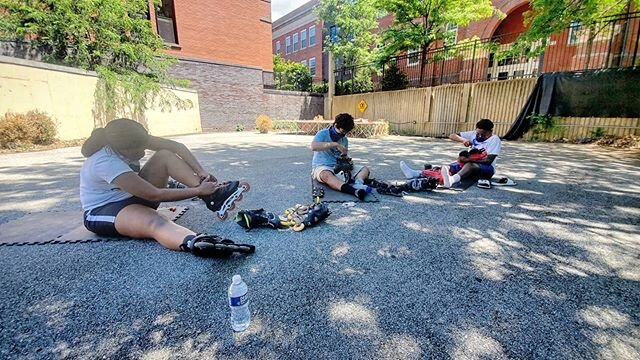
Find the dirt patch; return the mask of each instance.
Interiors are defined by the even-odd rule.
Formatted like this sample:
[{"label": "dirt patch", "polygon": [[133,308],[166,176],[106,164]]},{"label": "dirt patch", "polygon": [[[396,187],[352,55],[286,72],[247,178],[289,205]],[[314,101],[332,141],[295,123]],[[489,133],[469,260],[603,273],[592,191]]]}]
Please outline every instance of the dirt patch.
[{"label": "dirt patch", "polygon": [[595,141],[595,144],[600,146],[617,148],[620,149],[640,149],[640,136],[630,135],[625,137],[605,136]]},{"label": "dirt patch", "polygon": [[13,153],[31,152],[42,151],[67,147],[80,146],[87,139],[78,139],[76,140],[58,141],[52,144],[46,145],[38,145],[30,144],[18,145],[17,147],[8,149],[0,149],[0,154]]}]

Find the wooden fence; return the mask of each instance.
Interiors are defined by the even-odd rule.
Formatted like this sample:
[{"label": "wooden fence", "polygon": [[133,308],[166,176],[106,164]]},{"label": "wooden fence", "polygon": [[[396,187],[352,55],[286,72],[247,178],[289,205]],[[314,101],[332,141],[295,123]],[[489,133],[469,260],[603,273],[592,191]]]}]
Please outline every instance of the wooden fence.
[{"label": "wooden fence", "polygon": [[[332,117],[340,113],[347,112],[358,118],[377,120],[383,119],[390,123],[390,131],[404,135],[433,136],[447,136],[453,132],[472,130],[479,119],[486,118],[493,120],[495,127],[494,132],[501,136],[506,133],[520,112],[536,82],[536,78],[527,78],[501,81],[446,85],[435,87],[339,96],[333,98]],[[624,136],[640,134],[640,118],[559,118],[557,127],[552,131],[537,134],[527,133],[524,138],[529,139],[550,140],[554,138],[576,139],[589,136],[598,129],[605,134]],[[358,105],[363,100],[367,105],[364,113],[358,109]]]}]

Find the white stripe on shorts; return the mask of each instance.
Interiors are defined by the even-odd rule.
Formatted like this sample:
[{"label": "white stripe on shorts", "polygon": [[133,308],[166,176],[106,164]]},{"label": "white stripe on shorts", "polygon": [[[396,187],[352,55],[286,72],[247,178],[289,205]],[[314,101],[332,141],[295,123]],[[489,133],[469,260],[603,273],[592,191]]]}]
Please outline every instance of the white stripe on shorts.
[{"label": "white stripe on shorts", "polygon": [[115,216],[97,215],[93,215],[87,214],[86,219],[87,221],[91,221],[106,222],[115,224],[115,220],[116,218]]}]

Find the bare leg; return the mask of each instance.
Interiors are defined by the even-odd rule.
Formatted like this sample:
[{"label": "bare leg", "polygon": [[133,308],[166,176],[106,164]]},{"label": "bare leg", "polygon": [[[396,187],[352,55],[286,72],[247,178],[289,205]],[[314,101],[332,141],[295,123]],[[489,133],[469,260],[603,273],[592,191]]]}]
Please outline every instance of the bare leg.
[{"label": "bare leg", "polygon": [[459,175],[461,179],[464,179],[471,176],[474,176],[480,169],[479,165],[475,163],[467,163],[457,174]]},{"label": "bare leg", "polygon": [[345,184],[342,180],[338,179],[331,171],[325,170],[320,172],[319,177],[322,183],[326,184],[327,185],[332,189],[339,191],[341,191],[341,187]]},{"label": "bare leg", "polygon": [[134,204],[126,207],[120,211],[116,217],[115,224],[116,229],[120,234],[134,238],[150,238],[155,240],[163,246],[170,249],[179,250],[184,238],[189,235],[195,235],[194,232],[169,220],[154,209],[138,204]]},{"label": "bare leg", "polygon": [[367,179],[369,178],[370,172],[368,168],[368,167],[365,166],[357,173],[356,178],[362,180],[363,182]]},{"label": "bare leg", "polygon": [[175,154],[166,150],[159,150],[148,160],[139,173],[140,176],[155,186],[161,188],[166,188],[169,176],[190,187],[197,187],[200,183],[200,179],[186,162]]}]

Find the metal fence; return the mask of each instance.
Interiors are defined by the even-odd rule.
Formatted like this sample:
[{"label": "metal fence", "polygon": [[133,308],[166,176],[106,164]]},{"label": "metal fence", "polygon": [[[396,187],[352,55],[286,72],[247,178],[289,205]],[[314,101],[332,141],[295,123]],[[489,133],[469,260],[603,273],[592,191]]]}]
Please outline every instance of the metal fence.
[{"label": "metal fence", "polygon": [[444,46],[430,49],[425,52],[415,51],[394,57],[382,64],[371,64],[343,67],[335,70],[336,88],[336,95],[453,84],[535,77],[542,73],[565,71],[587,71],[614,68],[640,67],[640,55],[638,47],[640,32],[640,12],[636,12],[609,17],[592,26],[584,26],[573,24],[561,32],[550,37],[543,49],[540,41],[536,52],[535,45],[523,51],[516,51],[512,43],[521,34],[517,33],[506,34],[488,39],[482,39],[463,41],[451,46]]}]

